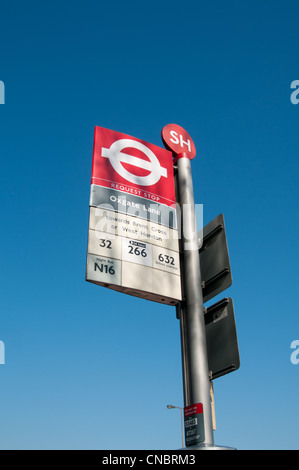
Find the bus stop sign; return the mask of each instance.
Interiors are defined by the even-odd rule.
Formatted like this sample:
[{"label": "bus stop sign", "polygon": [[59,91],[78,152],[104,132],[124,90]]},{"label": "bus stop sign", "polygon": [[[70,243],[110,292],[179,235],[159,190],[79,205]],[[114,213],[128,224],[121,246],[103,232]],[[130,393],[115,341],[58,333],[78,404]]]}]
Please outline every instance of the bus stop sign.
[{"label": "bus stop sign", "polygon": [[201,247],[199,250],[200,258],[201,275],[203,290],[203,299],[205,303],[232,285],[232,278],[231,271],[225,227],[223,214],[220,214],[206,226],[198,234],[199,243]]}]

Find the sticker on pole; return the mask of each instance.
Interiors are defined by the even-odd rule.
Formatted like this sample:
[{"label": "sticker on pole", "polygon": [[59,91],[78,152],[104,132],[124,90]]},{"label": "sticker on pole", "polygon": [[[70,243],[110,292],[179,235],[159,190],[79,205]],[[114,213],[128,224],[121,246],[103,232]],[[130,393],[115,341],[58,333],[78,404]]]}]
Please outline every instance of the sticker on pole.
[{"label": "sticker on pole", "polygon": [[196,154],[196,149],[193,141],[187,131],[180,126],[175,124],[167,124],[162,130],[162,140],[166,148],[170,150],[175,154],[178,155],[182,154],[190,159],[194,158]]},{"label": "sticker on pole", "polygon": [[200,403],[186,407],[185,406],[184,412],[185,434],[185,438],[186,446],[190,446],[198,444],[204,442],[205,438],[204,425],[203,409],[203,405]]}]

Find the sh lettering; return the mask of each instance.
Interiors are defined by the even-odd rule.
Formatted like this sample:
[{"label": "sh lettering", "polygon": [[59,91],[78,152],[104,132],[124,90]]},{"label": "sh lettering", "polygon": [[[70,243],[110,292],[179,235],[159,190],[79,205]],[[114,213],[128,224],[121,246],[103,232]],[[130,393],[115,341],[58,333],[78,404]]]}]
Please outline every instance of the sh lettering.
[{"label": "sh lettering", "polygon": [[292,364],[294,365],[298,365],[299,363],[299,340],[294,340],[291,344],[291,349],[295,349],[294,350],[291,355],[290,359]]},{"label": "sh lettering", "polygon": [[297,105],[299,102],[299,80],[294,80],[291,84],[291,89],[295,89],[295,91],[293,91],[290,97],[291,103],[295,105]]}]

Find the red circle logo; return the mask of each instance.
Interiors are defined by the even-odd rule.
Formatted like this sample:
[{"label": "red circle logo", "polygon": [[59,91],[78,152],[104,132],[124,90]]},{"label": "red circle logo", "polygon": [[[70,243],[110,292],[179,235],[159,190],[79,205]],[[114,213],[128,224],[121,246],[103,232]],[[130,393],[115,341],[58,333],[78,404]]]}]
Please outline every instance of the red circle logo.
[{"label": "red circle logo", "polygon": [[183,154],[190,159],[194,158],[196,154],[196,149],[193,141],[187,131],[180,126],[175,124],[167,124],[162,130],[162,140],[166,148],[170,150],[176,154],[176,155]]}]

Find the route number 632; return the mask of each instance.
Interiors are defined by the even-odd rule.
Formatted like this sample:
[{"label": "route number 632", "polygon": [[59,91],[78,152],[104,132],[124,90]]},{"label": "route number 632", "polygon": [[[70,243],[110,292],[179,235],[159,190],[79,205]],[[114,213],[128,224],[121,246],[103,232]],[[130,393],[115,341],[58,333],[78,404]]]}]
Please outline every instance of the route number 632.
[{"label": "route number 632", "polygon": [[166,255],[163,255],[161,252],[158,257],[159,261],[166,264],[174,265],[174,257]]}]

